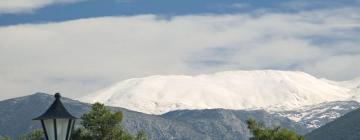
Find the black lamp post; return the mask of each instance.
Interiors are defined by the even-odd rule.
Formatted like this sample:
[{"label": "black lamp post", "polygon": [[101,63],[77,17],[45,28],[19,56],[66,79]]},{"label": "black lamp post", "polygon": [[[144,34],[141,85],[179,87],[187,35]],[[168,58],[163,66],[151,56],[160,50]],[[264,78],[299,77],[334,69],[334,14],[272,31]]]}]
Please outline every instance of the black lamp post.
[{"label": "black lamp post", "polygon": [[43,131],[44,131],[46,140],[70,140],[71,132],[72,131],[74,127],[75,121],[77,118],[71,115],[66,109],[63,105],[60,99],[61,95],[58,93],[55,94],[55,100],[53,103],[45,113],[38,117],[32,120],[40,120],[42,125]]}]

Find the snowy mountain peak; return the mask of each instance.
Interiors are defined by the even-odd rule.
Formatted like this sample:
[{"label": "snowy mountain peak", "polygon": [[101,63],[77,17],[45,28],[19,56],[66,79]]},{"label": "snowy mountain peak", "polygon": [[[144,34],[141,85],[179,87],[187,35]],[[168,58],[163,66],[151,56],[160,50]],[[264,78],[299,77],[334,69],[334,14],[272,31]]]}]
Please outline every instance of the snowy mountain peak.
[{"label": "snowy mountain peak", "polygon": [[173,75],[163,76],[159,75],[140,78],[136,78],[122,81],[112,86],[91,94],[79,100],[92,103],[95,102],[101,102],[107,105],[122,107],[141,112],[153,114],[161,114],[169,111],[181,109],[209,109],[214,108],[237,109],[252,109],[261,108],[271,110],[288,110],[298,108],[302,106],[317,104],[323,102],[347,100],[353,97],[353,94],[349,88],[330,83],[324,80],[319,79],[303,72],[267,70],[258,70],[254,71],[229,71],[210,74],[193,76],[181,75]]}]

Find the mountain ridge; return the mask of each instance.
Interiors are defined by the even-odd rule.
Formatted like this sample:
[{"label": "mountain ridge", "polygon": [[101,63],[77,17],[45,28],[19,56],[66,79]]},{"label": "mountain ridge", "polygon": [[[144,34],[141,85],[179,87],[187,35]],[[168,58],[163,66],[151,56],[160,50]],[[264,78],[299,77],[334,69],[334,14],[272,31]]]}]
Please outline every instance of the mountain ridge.
[{"label": "mountain ridge", "polygon": [[[284,117],[270,114],[262,110],[254,111],[228,110],[223,109],[201,110],[180,110],[161,115],[156,115],[146,114],[116,107],[107,107],[113,111],[120,111],[124,113],[123,128],[133,134],[140,130],[144,129],[151,140],[167,140],[171,139],[182,140],[211,140],[215,139],[220,140],[246,140],[250,135],[246,127],[246,120],[249,116],[265,122],[268,125],[280,124],[280,125],[295,131],[304,133],[308,132],[308,129]],[[40,123],[36,121],[32,121],[32,119],[45,111],[54,100],[54,96],[46,94],[39,93],[32,95],[1,101],[0,102],[0,129],[0,136],[10,136],[15,139],[16,139],[21,135],[36,129],[40,128]],[[88,112],[91,108],[90,104],[84,103],[64,97],[61,100],[69,112],[79,118],[84,113]]]},{"label": "mountain ridge", "polygon": [[[343,102],[332,102],[320,104],[303,110],[298,110],[283,112],[268,112],[264,110],[239,110],[219,109],[177,110],[158,115],[146,114],[122,108],[107,106],[110,110],[123,112],[124,116],[123,125],[126,130],[133,134],[142,129],[146,131],[151,140],[166,140],[170,139],[185,140],[196,140],[200,139],[205,140],[248,140],[250,133],[247,129],[246,121],[249,117],[263,122],[268,126],[279,126],[293,130],[300,134],[305,134],[333,120],[337,117],[342,116],[347,113],[360,107],[359,102],[349,101]],[[10,136],[15,139],[20,135],[31,131],[40,128],[40,123],[32,120],[35,117],[43,113],[50,105],[54,99],[52,95],[41,93],[0,101],[0,130],[0,136]],[[66,108],[74,115],[78,117],[87,112],[91,109],[91,104],[84,103],[64,97],[63,96],[62,101]],[[297,116],[304,115],[303,119],[297,121],[291,120],[289,116]]]}]

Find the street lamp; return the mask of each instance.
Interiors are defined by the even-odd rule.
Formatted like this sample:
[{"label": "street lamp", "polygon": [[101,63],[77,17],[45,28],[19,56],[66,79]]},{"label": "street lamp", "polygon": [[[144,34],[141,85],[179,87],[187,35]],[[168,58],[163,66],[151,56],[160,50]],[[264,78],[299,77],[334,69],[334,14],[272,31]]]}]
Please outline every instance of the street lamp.
[{"label": "street lamp", "polygon": [[53,103],[45,113],[38,117],[33,119],[34,120],[40,120],[42,125],[46,140],[70,140],[71,132],[74,127],[75,121],[77,118],[71,115],[66,109],[63,105],[60,99],[61,95],[57,92],[55,95],[55,100]]}]

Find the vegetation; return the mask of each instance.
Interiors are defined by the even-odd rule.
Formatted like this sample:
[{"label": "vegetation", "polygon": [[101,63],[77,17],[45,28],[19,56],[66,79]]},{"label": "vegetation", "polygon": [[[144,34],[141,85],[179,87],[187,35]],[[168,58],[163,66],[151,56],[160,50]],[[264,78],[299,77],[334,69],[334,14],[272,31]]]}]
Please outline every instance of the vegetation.
[{"label": "vegetation", "polygon": [[22,136],[20,136],[19,140],[45,140],[44,135],[42,130],[36,130],[32,132],[24,135]]},{"label": "vegetation", "polygon": [[248,128],[253,135],[254,136],[249,139],[252,140],[304,140],[304,137],[300,135],[299,135],[292,131],[284,128],[276,127],[271,128],[265,127],[266,126],[262,123],[257,123],[256,120],[252,119],[248,119],[247,122]]},{"label": "vegetation", "polygon": [[[39,129],[40,130],[34,130],[34,131],[27,134],[23,135],[18,138],[20,140],[45,140],[44,136],[43,131]],[[11,140],[11,138],[9,137],[0,137],[0,140]]]},{"label": "vegetation", "polygon": [[144,131],[140,131],[136,136],[133,136],[124,130],[121,125],[121,122],[123,118],[123,114],[121,112],[117,112],[113,113],[109,110],[102,104],[98,103],[96,103],[92,106],[92,110],[88,113],[84,114],[81,118],[82,119],[81,124],[83,127],[76,130],[74,131],[72,139],[75,140],[147,140],[147,137]]},{"label": "vegetation", "polygon": [[0,137],[0,140],[11,140],[10,137]]}]

